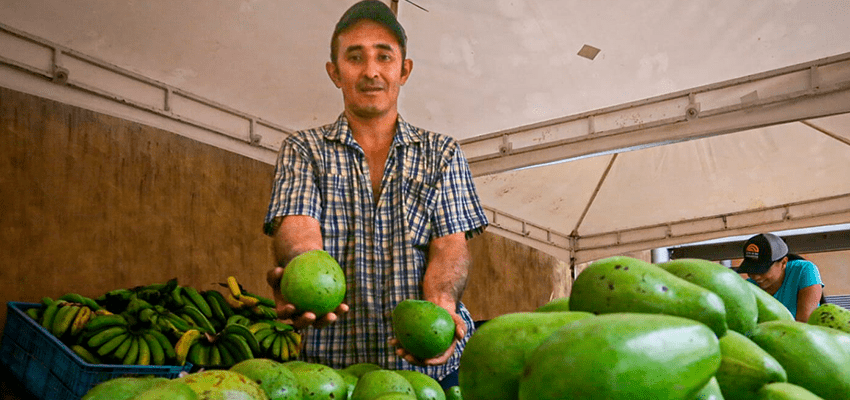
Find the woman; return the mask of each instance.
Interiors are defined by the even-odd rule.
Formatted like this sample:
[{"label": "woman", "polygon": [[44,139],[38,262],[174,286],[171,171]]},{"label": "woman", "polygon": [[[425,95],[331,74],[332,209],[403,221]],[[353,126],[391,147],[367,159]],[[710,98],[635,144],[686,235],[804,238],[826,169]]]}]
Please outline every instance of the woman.
[{"label": "woman", "polygon": [[738,273],[745,273],[749,276],[748,280],[754,283],[785,305],[797,321],[807,322],[813,310],[818,307],[823,297],[823,284],[817,266],[813,263],[795,254],[789,254],[787,246],[782,239],[775,235],[768,233],[753,236],[744,245],[744,260],[738,269]]}]

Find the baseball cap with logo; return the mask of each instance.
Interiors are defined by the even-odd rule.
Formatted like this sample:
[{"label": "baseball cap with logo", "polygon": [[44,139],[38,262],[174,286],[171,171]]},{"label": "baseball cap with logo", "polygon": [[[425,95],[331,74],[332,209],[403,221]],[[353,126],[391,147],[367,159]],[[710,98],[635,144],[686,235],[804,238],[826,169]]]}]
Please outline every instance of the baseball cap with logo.
[{"label": "baseball cap with logo", "polygon": [[766,272],[774,262],[780,260],[788,254],[788,248],[784,241],[777,236],[769,233],[764,233],[752,237],[745,242],[743,250],[744,254],[744,259],[737,271],[741,273],[761,274]]}]

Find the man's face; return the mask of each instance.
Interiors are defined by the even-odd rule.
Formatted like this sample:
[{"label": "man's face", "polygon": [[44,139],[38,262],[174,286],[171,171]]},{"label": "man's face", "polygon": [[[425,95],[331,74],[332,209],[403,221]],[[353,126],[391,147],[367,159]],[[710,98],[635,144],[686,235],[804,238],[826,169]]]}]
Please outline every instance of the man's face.
[{"label": "man's face", "polygon": [[362,20],[338,36],[339,45],[336,63],[328,62],[326,68],[335,85],[342,90],[346,111],[363,118],[373,118],[397,110],[397,100],[400,88],[408,79],[412,65],[411,60],[403,60],[398,42],[391,32],[381,24],[370,20]]}]

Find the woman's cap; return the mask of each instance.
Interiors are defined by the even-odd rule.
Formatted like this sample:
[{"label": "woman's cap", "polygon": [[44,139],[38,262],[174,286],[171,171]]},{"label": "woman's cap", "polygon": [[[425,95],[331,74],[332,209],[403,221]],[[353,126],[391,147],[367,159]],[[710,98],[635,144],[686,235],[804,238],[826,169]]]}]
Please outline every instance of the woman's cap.
[{"label": "woman's cap", "polygon": [[775,235],[768,233],[763,233],[750,238],[745,243],[743,249],[744,260],[738,268],[737,272],[741,273],[760,274],[765,273],[771,266],[775,262],[785,257],[788,253],[788,247],[782,239]]}]

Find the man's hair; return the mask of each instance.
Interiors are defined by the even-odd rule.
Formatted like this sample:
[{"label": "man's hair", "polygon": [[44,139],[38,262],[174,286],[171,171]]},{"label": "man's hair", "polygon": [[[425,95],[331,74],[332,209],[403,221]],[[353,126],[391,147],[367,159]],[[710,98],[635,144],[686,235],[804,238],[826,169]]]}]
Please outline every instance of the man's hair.
[{"label": "man's hair", "polygon": [[371,20],[379,23],[387,28],[393,35],[397,39],[403,60],[406,58],[406,35],[403,28],[392,11],[386,4],[379,0],[363,0],[353,5],[345,12],[337,23],[331,39],[331,61],[336,65],[339,46],[339,35],[353,26],[358,22],[365,19]]}]

